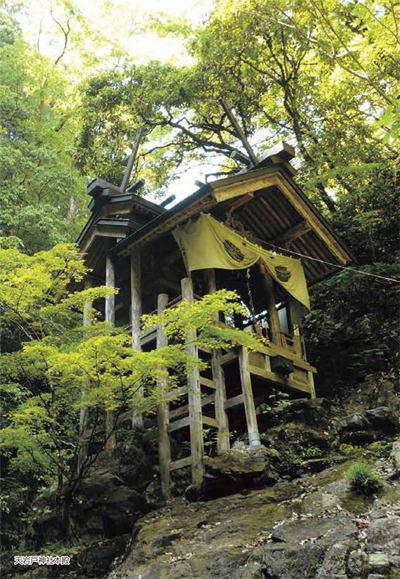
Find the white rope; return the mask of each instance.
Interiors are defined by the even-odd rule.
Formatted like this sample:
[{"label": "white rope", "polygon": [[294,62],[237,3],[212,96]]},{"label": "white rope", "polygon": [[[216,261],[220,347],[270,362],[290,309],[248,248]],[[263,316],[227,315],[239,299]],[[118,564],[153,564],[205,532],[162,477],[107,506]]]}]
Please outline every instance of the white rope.
[{"label": "white rope", "polygon": [[354,268],[343,266],[329,262],[325,261],[321,259],[305,255],[285,248],[280,247],[271,243],[264,241],[258,238],[255,238],[262,244],[268,245],[273,248],[278,249],[284,252],[287,252],[300,257],[311,260],[319,262],[339,269],[346,270],[354,272],[379,279],[400,284],[400,280],[383,276],[376,274],[363,271]]}]

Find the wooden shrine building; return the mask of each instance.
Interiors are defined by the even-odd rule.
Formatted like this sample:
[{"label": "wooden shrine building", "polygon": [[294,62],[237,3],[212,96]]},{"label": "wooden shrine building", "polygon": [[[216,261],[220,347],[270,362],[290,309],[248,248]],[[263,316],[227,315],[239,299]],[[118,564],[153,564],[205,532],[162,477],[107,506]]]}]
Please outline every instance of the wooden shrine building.
[{"label": "wooden shrine building", "polygon": [[[88,185],[88,193],[92,198],[90,209],[92,214],[78,239],[79,247],[86,256],[86,265],[93,270],[85,282],[87,288],[93,283],[119,287],[119,294],[105,299],[104,319],[131,332],[133,349],[151,350],[167,344],[161,328],[141,329],[141,315],[172,307],[183,299],[191,301],[219,289],[235,289],[250,312],[249,331],[255,320],[268,341],[268,347],[260,345],[259,352],[249,352],[244,348],[198,352],[193,344],[191,354],[201,356],[210,362],[207,372],[192,371],[179,399],[159,406],[157,419],[161,476],[164,495],[169,496],[170,473],[177,469],[191,466],[193,483],[197,485],[202,481],[204,469],[203,427],[215,429],[218,453],[230,448],[230,431],[243,427],[247,431],[250,446],[260,444],[257,413],[257,406],[273,388],[283,388],[296,395],[315,397],[314,376],[316,369],[308,363],[301,330],[301,314],[295,299],[267,271],[261,274],[257,263],[248,270],[207,269],[188,272],[174,234],[175,229],[191,222],[203,214],[209,215],[250,242],[270,251],[300,259],[308,287],[337,271],[333,264],[344,266],[352,262],[352,255],[294,181],[294,169],[289,165],[295,151],[284,142],[270,150],[264,158],[239,174],[202,185],[199,189],[169,210],[136,194],[144,182],[139,182],[125,191],[97,178]],[[190,453],[182,457],[171,456],[172,439],[183,435]],[[142,417],[136,416],[133,423],[143,425]]]}]

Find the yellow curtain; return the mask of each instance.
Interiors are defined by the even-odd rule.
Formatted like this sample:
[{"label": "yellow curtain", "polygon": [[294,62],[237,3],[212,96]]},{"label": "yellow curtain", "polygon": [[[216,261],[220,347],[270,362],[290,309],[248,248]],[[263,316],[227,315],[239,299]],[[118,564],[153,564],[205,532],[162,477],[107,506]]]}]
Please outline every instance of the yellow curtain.
[{"label": "yellow curtain", "polygon": [[299,260],[281,255],[265,250],[249,241],[222,224],[208,214],[201,214],[197,219],[175,229],[173,233],[182,253],[186,268],[188,272],[201,269],[215,268],[232,270],[248,268],[261,259],[273,278],[291,295],[309,310],[309,297],[303,267]]}]

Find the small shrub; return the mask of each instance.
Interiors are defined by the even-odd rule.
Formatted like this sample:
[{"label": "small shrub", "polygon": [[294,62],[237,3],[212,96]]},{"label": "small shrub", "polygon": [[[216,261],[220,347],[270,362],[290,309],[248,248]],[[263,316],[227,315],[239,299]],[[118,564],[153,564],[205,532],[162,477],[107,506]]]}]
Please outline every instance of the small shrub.
[{"label": "small shrub", "polygon": [[359,494],[367,495],[371,495],[379,491],[382,487],[382,482],[372,471],[368,466],[362,463],[356,463],[351,467],[350,467],[346,474],[352,489]]},{"label": "small shrub", "polygon": [[384,441],[378,441],[371,443],[368,447],[368,453],[375,457],[384,459],[389,457],[391,453],[392,447],[392,442]]},{"label": "small shrub", "polygon": [[317,447],[309,446],[311,447],[305,447],[307,448],[300,447],[300,454],[302,458],[306,460],[308,459],[312,459],[321,458],[322,454],[321,450]]}]

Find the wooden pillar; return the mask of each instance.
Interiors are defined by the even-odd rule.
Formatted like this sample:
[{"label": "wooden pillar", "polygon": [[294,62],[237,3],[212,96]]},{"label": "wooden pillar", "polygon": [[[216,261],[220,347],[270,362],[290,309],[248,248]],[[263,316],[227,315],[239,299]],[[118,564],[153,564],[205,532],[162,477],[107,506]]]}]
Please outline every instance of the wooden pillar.
[{"label": "wooden pillar", "polygon": [[260,271],[263,276],[263,281],[264,287],[266,291],[267,302],[268,320],[270,328],[271,334],[271,341],[280,346],[282,342],[281,337],[281,331],[278,313],[276,309],[276,300],[273,279],[263,264],[260,267]]},{"label": "wooden pillar", "polygon": [[140,324],[142,313],[141,282],[141,258],[140,254],[132,252],[130,257],[131,285],[131,313],[132,335],[132,348],[135,350],[141,350],[141,346],[140,342],[141,332]]},{"label": "wooden pillar", "polygon": [[215,292],[217,288],[216,282],[216,278],[215,269],[206,269],[205,272],[205,277],[207,288],[207,292],[210,294]]},{"label": "wooden pillar", "polygon": [[[79,451],[78,460],[78,471],[81,471],[81,466],[84,460],[86,452],[86,446],[82,440],[89,425],[90,413],[89,408],[80,408],[79,432],[79,436],[81,440],[81,447]],[[84,304],[83,315],[83,326],[86,327],[92,324],[92,320],[90,315],[90,311],[92,307],[92,302],[87,302]],[[93,287],[93,283],[91,279],[86,279],[84,283],[84,288],[85,290],[89,289]],[[85,396],[85,390],[82,393],[82,400]]]},{"label": "wooden pillar", "polygon": [[[226,395],[225,377],[223,368],[221,364],[221,350],[213,350],[212,357],[212,373],[216,388],[215,395],[215,413],[218,424],[218,430],[217,447],[218,453],[229,450],[230,446],[229,433],[229,423],[227,413],[225,409]],[[205,276],[207,287],[208,294],[214,293],[217,289],[216,276],[215,269],[207,269],[205,272]],[[215,319],[219,319],[217,315]]]},{"label": "wooden pillar", "polygon": [[[140,254],[132,251],[130,258],[130,262],[131,298],[131,321],[132,343],[132,349],[140,351],[141,349],[141,331],[140,324],[142,313],[141,284],[141,261]],[[143,428],[143,416],[138,410],[134,410],[132,417],[132,428]],[[143,397],[143,390],[141,387],[138,392],[139,397]]]},{"label": "wooden pillar", "polygon": [[309,371],[308,374],[310,390],[310,395],[311,399],[317,398],[316,397],[314,382],[314,379],[313,372]]},{"label": "wooden pillar", "polygon": [[[165,500],[171,499],[170,482],[170,468],[171,458],[170,439],[168,430],[169,424],[169,403],[163,399],[158,405],[157,412],[158,444],[162,494]],[[167,345],[168,342],[160,323],[157,329],[157,350]],[[168,304],[168,295],[164,294],[158,294],[157,313],[161,314]],[[166,395],[167,377],[160,379],[157,385],[160,395],[164,398]]]},{"label": "wooden pillar", "polygon": [[[195,367],[190,372],[188,379],[188,390],[189,406],[190,428],[191,456],[192,466],[192,481],[194,485],[198,486],[202,483],[204,472],[204,456],[203,433],[202,417],[201,394],[199,375],[199,369]],[[181,279],[182,297],[193,304],[194,298],[192,280],[188,278]],[[189,332],[186,337],[187,349],[188,356],[198,357],[197,347],[195,344],[195,332]]]},{"label": "wooden pillar", "polygon": [[[115,432],[110,434],[114,427],[114,413],[111,409],[106,412],[106,436],[107,440],[106,445],[106,450],[112,450],[116,444],[116,437]],[[115,326],[115,294],[105,297],[105,321]],[[106,259],[105,286],[115,288],[115,273],[113,261],[109,255]]]},{"label": "wooden pillar", "polygon": [[301,331],[300,333],[301,325],[301,317],[299,311],[299,305],[297,301],[290,295],[288,299],[288,304],[290,316],[290,321],[291,329],[293,337],[293,341],[296,353],[299,357],[303,357],[302,345],[301,340]]},{"label": "wooden pillar", "polygon": [[[114,327],[115,323],[115,294],[113,294],[105,297],[105,321],[111,323]],[[115,274],[114,265],[111,257],[107,255],[106,259],[106,263],[105,282],[106,287],[110,287],[115,288]]]},{"label": "wooden pillar", "polygon": [[227,413],[225,409],[226,395],[226,390],[224,369],[221,364],[221,350],[214,350],[212,356],[212,372],[216,388],[215,395],[215,413],[218,424],[218,430],[217,447],[218,453],[229,450],[230,446],[229,431],[229,422]]},{"label": "wooden pillar", "polygon": [[245,412],[250,446],[256,446],[260,445],[260,438],[253,395],[250,373],[248,369],[248,349],[241,347],[239,355],[239,362],[241,383],[244,401]]}]

